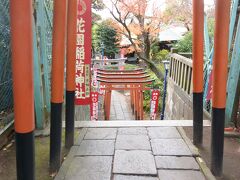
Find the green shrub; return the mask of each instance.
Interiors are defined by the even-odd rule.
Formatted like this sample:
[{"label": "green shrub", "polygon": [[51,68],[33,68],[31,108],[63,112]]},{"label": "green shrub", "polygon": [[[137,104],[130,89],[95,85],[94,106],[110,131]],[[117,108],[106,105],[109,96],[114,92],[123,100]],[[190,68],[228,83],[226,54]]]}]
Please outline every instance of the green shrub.
[{"label": "green shrub", "polygon": [[179,40],[175,45],[174,47],[178,49],[178,52],[192,52],[192,32],[188,32],[183,38],[184,39]]},{"label": "green shrub", "polygon": [[[190,31],[188,32],[187,32],[183,38],[184,39],[179,40],[175,45],[175,48],[179,49],[178,50],[178,52],[185,52],[187,53],[192,52],[192,32]],[[208,29],[210,41],[210,46],[212,45],[214,36],[214,25],[215,21],[214,18],[209,18],[207,22],[208,24]]]},{"label": "green shrub", "polygon": [[158,62],[160,62],[166,59],[169,53],[169,51],[165,49],[162,50],[157,53],[156,53],[154,61],[155,60]]},{"label": "green shrub", "polygon": [[125,69],[126,70],[130,70],[138,68],[139,67],[133,64],[126,64],[124,65]]},{"label": "green shrub", "polygon": [[152,46],[151,49],[151,59],[156,62],[159,63],[161,63],[161,61],[166,59],[169,53],[169,51],[165,49],[161,50],[160,51],[159,46]]},{"label": "green shrub", "polygon": [[161,50],[160,49],[159,42],[160,41],[156,40],[152,43],[151,48],[151,53],[150,51],[151,56],[151,60],[155,61],[156,62],[161,63],[162,60],[166,59],[169,53],[169,51],[165,49]]},{"label": "green shrub", "polygon": [[[149,75],[150,73],[150,78],[156,80],[153,82],[154,83],[148,86],[152,89],[160,89],[160,96],[159,101],[158,112],[159,114],[162,108],[162,97],[164,84],[163,81],[159,80],[153,72],[149,70],[147,70],[148,72]],[[145,112],[149,113],[150,111],[150,107],[151,95],[150,90],[146,90],[148,91],[144,91],[144,98],[143,107]],[[159,70],[160,68],[163,74],[164,72],[163,64],[159,64]]]}]

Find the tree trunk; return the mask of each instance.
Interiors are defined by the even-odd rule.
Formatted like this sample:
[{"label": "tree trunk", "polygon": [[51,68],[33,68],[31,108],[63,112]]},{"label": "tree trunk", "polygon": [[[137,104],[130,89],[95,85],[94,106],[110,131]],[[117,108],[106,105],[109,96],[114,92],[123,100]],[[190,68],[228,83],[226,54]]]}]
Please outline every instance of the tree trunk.
[{"label": "tree trunk", "polygon": [[157,77],[158,79],[163,80],[164,79],[164,75],[162,73],[157,67],[154,62],[142,56],[141,55],[139,52],[137,54],[139,58],[146,62],[148,66],[153,72]]},{"label": "tree trunk", "polygon": [[151,47],[150,43],[151,45],[149,38],[149,33],[147,32],[146,31],[143,35],[144,43],[144,47],[145,57],[148,59],[150,59],[150,47],[151,49],[150,45]]},{"label": "tree trunk", "polygon": [[145,59],[144,59],[140,57],[139,58],[145,61],[148,65],[148,66],[160,80],[163,80],[164,78],[164,76],[160,70],[159,72],[159,70],[153,61],[150,60],[150,53],[151,45],[149,37],[149,33],[147,32],[146,31],[143,35],[144,43],[144,58],[147,58]]},{"label": "tree trunk", "polygon": [[163,80],[164,78],[164,76],[160,70],[159,72],[159,70],[153,62],[151,60],[151,63],[149,63],[149,67],[160,80]]}]

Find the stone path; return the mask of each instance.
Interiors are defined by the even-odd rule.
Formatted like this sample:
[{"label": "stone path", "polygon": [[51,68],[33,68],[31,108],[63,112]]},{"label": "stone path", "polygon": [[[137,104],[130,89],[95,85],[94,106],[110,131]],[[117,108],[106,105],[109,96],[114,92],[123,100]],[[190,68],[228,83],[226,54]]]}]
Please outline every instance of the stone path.
[{"label": "stone path", "polygon": [[110,120],[134,120],[134,116],[132,115],[132,111],[130,103],[130,96],[125,95],[122,93],[118,91],[112,91],[111,106],[110,116]]},{"label": "stone path", "polygon": [[194,154],[192,147],[193,147],[184,137],[176,127],[126,127],[122,128],[83,128],[81,131],[80,136],[75,146],[73,146],[67,158],[64,162],[55,180],[204,180],[205,178],[195,158],[196,154]]}]

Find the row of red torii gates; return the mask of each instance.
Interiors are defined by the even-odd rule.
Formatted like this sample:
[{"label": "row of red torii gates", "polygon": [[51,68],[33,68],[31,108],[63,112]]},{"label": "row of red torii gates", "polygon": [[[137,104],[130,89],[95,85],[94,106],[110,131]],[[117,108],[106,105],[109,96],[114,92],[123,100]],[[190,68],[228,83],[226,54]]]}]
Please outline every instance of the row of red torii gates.
[{"label": "row of red torii gates", "polygon": [[[12,56],[13,84],[16,143],[17,175],[17,180],[31,180],[35,179],[34,142],[34,131],[35,127],[34,114],[34,102],[33,69],[33,37],[32,32],[33,22],[32,0],[10,0],[11,34]],[[74,97],[76,86],[75,79],[76,57],[76,42],[77,0],[54,0],[53,44],[52,63],[51,112],[50,145],[50,172],[57,172],[61,164],[61,151],[62,109],[64,90],[64,65],[66,42],[66,35],[68,36],[67,41],[67,47],[66,114],[65,146],[69,149],[73,145],[74,139]],[[227,67],[228,63],[228,42],[231,0],[216,0],[216,19],[214,45],[213,76],[213,92],[212,135],[212,144],[211,169],[214,174],[218,176],[222,174],[224,131],[224,126],[226,99]],[[203,134],[203,62],[204,52],[203,48],[204,36],[204,0],[193,0],[193,118],[193,139],[195,145],[201,145]],[[91,32],[91,26],[90,29],[84,29],[88,32]],[[90,1],[81,0],[80,2],[91,2]],[[69,10],[67,14],[67,2]],[[137,96],[136,93],[133,97]]]},{"label": "row of red torii gates", "polygon": [[144,120],[143,103],[144,98],[143,93],[144,90],[150,90],[150,87],[146,87],[153,82],[153,79],[149,79],[149,75],[146,75],[146,72],[143,71],[143,69],[125,70],[110,70],[98,69],[97,72],[97,79],[103,87],[104,88],[101,89],[105,91],[104,100],[104,111],[105,119],[108,120],[110,119],[111,96],[112,89],[113,90],[130,90],[130,97],[132,110],[136,120]]}]

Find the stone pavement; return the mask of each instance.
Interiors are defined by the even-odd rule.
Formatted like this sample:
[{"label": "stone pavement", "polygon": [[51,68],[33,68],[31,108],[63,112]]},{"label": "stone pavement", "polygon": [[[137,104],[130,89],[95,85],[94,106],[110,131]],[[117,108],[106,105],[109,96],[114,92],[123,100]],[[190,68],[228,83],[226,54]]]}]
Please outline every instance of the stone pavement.
[{"label": "stone pavement", "polygon": [[110,116],[110,120],[133,120],[135,119],[133,115],[132,116],[132,111],[130,103],[130,96],[126,95],[122,91],[122,93],[118,91],[112,91],[111,105]]},{"label": "stone pavement", "polygon": [[122,128],[83,128],[81,131],[80,136],[76,144],[72,148],[55,179],[56,180],[204,180],[205,176],[202,172],[200,167],[196,160],[197,154],[189,139],[187,140],[182,131],[175,127],[126,127]]}]

